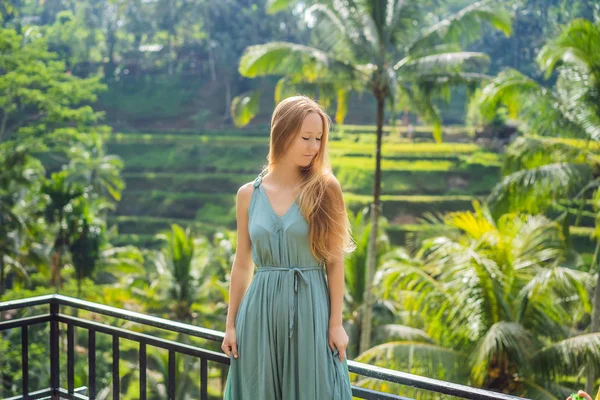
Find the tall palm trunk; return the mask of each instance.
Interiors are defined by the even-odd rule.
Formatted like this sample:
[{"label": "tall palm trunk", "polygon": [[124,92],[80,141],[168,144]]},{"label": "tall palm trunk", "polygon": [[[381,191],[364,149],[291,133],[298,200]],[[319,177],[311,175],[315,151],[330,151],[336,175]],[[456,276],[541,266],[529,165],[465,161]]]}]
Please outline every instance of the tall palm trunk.
[{"label": "tall palm trunk", "polygon": [[373,193],[373,202],[371,205],[371,229],[369,237],[367,256],[366,281],[364,296],[364,311],[361,324],[360,343],[359,352],[362,353],[370,348],[371,344],[373,292],[372,294],[373,280],[376,267],[376,254],[377,250],[376,245],[378,230],[378,222],[380,211],[381,164],[381,151],[384,115],[384,105],[385,97],[383,91],[376,91],[375,96],[377,100],[377,129],[376,133],[377,137],[376,148],[376,163]]},{"label": "tall palm trunk", "polygon": [[[600,239],[598,239],[596,245],[593,261],[596,265],[598,276],[593,298],[593,305],[591,323],[590,332],[596,332],[600,331],[600,262],[599,258],[600,246]],[[586,383],[586,391],[591,395],[594,391],[594,384],[596,376],[596,367],[590,364],[588,367],[588,371]]]},{"label": "tall palm trunk", "polygon": [[0,300],[4,294],[5,276],[5,267],[4,263],[3,256],[4,255],[0,254]]}]

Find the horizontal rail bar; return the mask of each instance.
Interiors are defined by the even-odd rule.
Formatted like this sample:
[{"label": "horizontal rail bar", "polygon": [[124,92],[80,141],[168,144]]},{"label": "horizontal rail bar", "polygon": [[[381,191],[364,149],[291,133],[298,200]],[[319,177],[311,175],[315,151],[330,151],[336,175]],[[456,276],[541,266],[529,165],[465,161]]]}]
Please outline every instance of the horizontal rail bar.
[{"label": "horizontal rail bar", "polygon": [[88,329],[92,329],[96,331],[126,339],[147,344],[168,350],[174,350],[180,353],[229,365],[230,359],[224,354],[205,349],[200,348],[165,339],[158,338],[145,334],[135,332],[95,322],[88,321],[80,318],[58,314],[58,321]]},{"label": "horizontal rail bar", "polygon": [[69,394],[68,390],[63,389],[65,388],[60,388],[58,389],[59,395],[61,399],[70,399],[85,400],[89,400],[89,397],[83,393],[87,393],[87,388],[83,387],[83,388],[78,389],[77,388],[73,394]]},{"label": "horizontal rail bar", "polygon": [[19,319],[0,322],[0,331],[4,331],[4,330],[27,326],[48,322],[52,320],[52,316],[48,314],[43,315],[21,318]]},{"label": "horizontal rail bar", "polygon": [[183,323],[162,318],[147,315],[137,312],[126,310],[69,297],[56,294],[55,298],[58,303],[63,306],[69,306],[101,314],[120,318],[171,331],[177,332],[194,336],[214,341],[222,341],[224,337],[224,332],[198,327]]},{"label": "horizontal rail bar", "polygon": [[[75,393],[71,395],[68,394],[68,391],[60,387],[58,391],[59,392],[60,398],[69,399],[89,400],[89,397],[85,395],[87,392],[87,387],[81,387],[76,389],[75,388]],[[28,395],[28,399],[34,400],[39,399],[50,399],[52,395],[53,390],[50,388],[47,388],[32,392]],[[25,396],[21,395],[8,398],[4,398],[3,400],[23,400]]]},{"label": "horizontal rail bar", "polygon": [[[32,392],[29,393],[27,398],[30,399],[43,399],[48,398],[50,397],[52,393],[52,389],[48,388],[44,388],[46,389],[43,389]],[[2,399],[4,400],[23,400],[24,396],[22,395],[19,395],[11,397],[7,398]]]},{"label": "horizontal rail bar", "polygon": [[0,303],[0,312],[8,310],[12,310],[25,308],[40,305],[50,304],[55,297],[54,293],[53,295],[46,295],[33,297],[29,298],[5,301]]},{"label": "horizontal rail bar", "polygon": [[361,363],[354,361],[348,361],[349,369],[352,363],[352,372],[362,375],[390,382],[450,395],[458,397],[467,398],[475,400],[527,400],[519,397],[491,391],[434,379],[384,368],[368,364]]}]

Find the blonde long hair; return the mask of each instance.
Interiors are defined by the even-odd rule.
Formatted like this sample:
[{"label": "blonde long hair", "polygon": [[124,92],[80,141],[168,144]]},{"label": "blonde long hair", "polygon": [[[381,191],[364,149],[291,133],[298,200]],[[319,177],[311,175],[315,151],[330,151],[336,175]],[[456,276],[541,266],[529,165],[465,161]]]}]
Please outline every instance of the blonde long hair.
[{"label": "blonde long hair", "polygon": [[266,164],[260,174],[264,175],[284,155],[296,137],[306,116],[313,111],[321,117],[323,128],[320,149],[309,165],[305,167],[300,167],[302,179],[300,193],[298,200],[300,211],[308,221],[309,229],[309,240],[312,253],[319,262],[325,264],[341,251],[346,254],[355,250],[356,246],[351,234],[351,227],[341,194],[333,187],[334,179],[327,152],[330,123],[331,119],[317,102],[306,96],[300,95],[286,98],[277,105],[272,116],[270,134],[270,146]]}]

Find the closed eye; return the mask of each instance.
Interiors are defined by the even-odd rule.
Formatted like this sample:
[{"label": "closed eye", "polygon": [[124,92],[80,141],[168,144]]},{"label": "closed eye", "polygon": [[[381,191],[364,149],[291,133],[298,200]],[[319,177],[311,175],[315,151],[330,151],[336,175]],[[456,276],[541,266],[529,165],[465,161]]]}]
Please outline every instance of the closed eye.
[{"label": "closed eye", "polygon": [[[321,141],[321,139],[320,138],[316,138],[317,141]],[[309,138],[305,138],[303,137],[304,140],[309,140]]]}]

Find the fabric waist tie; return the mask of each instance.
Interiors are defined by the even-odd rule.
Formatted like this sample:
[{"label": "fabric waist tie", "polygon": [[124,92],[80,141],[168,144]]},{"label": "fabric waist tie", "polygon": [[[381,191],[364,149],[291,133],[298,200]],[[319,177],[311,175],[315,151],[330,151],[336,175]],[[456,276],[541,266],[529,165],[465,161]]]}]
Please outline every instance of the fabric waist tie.
[{"label": "fabric waist tie", "polygon": [[298,276],[308,284],[308,280],[302,271],[321,270],[324,266],[291,266],[287,267],[283,266],[259,266],[256,273],[273,271],[284,272],[288,272],[286,273],[290,288],[290,296],[288,299],[288,308],[290,317],[289,326],[289,338],[291,338],[293,334],[296,309],[296,297],[298,290]]}]

